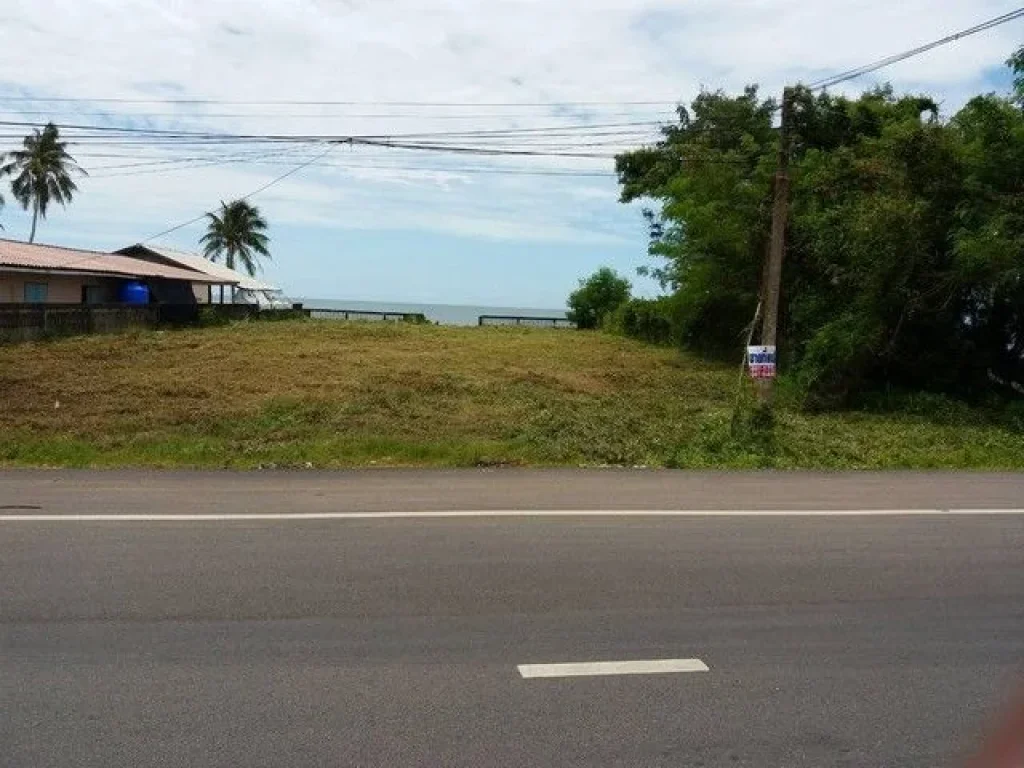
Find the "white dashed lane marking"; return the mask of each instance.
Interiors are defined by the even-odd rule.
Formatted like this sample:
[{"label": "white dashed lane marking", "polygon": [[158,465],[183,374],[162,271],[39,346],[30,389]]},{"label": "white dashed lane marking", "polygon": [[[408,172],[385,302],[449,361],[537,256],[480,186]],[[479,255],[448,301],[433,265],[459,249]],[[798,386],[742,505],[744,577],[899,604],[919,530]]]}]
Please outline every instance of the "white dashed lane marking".
[{"label": "white dashed lane marking", "polygon": [[628,675],[641,675],[704,672],[709,671],[709,667],[699,659],[664,659],[658,660],[616,661],[536,664],[522,664],[517,667],[522,678],[549,678]]}]

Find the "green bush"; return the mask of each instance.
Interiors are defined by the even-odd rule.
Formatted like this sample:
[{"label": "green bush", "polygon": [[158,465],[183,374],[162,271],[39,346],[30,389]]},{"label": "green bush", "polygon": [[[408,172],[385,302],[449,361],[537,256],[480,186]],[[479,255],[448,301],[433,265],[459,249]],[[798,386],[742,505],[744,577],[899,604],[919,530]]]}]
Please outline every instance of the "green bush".
[{"label": "green bush", "polygon": [[602,325],[606,317],[613,313],[630,298],[631,285],[628,281],[609,268],[603,267],[588,278],[580,280],[579,288],[570,295],[568,301],[568,319],[576,324],[581,329],[594,329]]},{"label": "green bush", "polygon": [[198,327],[215,327],[226,326],[230,324],[231,318],[225,313],[217,309],[217,305],[203,305],[199,307],[198,322]]},{"label": "green bush", "polygon": [[302,310],[288,309],[271,309],[269,310],[261,310],[258,315],[258,319],[265,321],[278,321],[301,320],[309,319],[306,311]]},{"label": "green bush", "polygon": [[[793,93],[790,203],[777,339],[782,370],[792,373],[816,408],[844,408],[869,394],[901,389],[940,393],[979,404],[992,394],[1011,400],[1018,396],[1011,383],[1024,381],[1024,220],[1020,182],[1024,169],[1024,112],[1016,100],[991,94],[974,97],[952,117],[943,117],[935,101],[918,95],[899,96],[884,86],[855,98],[799,88]],[[759,298],[770,234],[778,147],[778,104],[751,86],[739,95],[703,91],[655,144],[617,156],[622,202],[648,202],[649,253],[660,261],[648,270],[679,303],[668,319],[682,344],[709,357],[737,356]],[[1024,49],[1010,62],[1018,79],[1017,99],[1024,99]],[[625,313],[618,319],[626,332],[643,325],[641,317]],[[638,331],[658,336],[661,326]]]},{"label": "green bush", "polygon": [[671,302],[667,298],[653,299],[632,299],[623,304],[606,318],[605,329],[653,344],[666,345],[677,342],[679,337],[673,321]]}]

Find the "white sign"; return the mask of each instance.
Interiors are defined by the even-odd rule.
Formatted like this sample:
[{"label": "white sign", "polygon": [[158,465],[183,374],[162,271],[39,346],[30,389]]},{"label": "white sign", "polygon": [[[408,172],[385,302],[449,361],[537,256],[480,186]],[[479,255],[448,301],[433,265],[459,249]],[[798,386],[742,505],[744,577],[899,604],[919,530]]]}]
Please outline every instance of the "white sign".
[{"label": "white sign", "polygon": [[776,346],[749,346],[747,349],[748,363],[751,377],[755,379],[761,379],[774,378],[776,375]]}]

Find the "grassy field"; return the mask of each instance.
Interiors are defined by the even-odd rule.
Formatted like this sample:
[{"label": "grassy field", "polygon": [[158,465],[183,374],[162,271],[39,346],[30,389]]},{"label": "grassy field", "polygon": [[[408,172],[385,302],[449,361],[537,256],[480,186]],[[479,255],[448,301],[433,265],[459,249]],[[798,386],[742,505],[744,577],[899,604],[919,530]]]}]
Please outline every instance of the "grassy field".
[{"label": "grassy field", "polygon": [[471,328],[325,322],[246,323],[220,328],[100,336],[0,347],[0,464],[46,466],[277,467],[539,465],[606,465],[691,467],[870,468],[895,467],[1024,468],[1024,434],[967,408],[944,408],[942,416],[847,413],[815,416],[782,407],[773,438],[756,437],[730,428],[738,371],[610,335],[533,329]]}]

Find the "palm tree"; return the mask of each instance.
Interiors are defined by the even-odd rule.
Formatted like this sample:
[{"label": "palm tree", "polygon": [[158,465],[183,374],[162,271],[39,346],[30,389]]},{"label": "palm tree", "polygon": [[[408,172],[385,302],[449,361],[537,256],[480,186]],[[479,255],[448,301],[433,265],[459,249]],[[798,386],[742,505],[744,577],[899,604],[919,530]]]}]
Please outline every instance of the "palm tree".
[{"label": "palm tree", "polygon": [[258,257],[271,258],[268,248],[269,239],[265,232],[268,225],[256,207],[240,199],[227,203],[222,202],[218,213],[207,213],[208,226],[207,231],[200,241],[204,248],[204,256],[217,263],[222,257],[227,268],[235,269],[237,263],[251,276],[260,268]]},{"label": "palm tree", "polygon": [[42,131],[36,129],[23,140],[23,148],[6,154],[0,161],[0,176],[13,176],[11,187],[13,195],[26,211],[31,206],[33,214],[29,243],[34,242],[39,217],[45,218],[50,201],[55,201],[65,208],[78,189],[71,176],[72,172],[87,175],[66,150],[67,143],[60,141],[58,128],[52,123],[48,123]]}]

